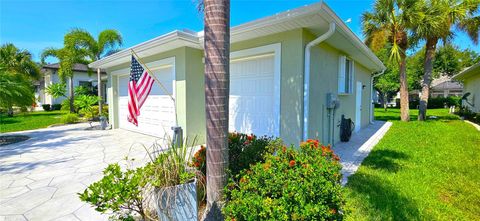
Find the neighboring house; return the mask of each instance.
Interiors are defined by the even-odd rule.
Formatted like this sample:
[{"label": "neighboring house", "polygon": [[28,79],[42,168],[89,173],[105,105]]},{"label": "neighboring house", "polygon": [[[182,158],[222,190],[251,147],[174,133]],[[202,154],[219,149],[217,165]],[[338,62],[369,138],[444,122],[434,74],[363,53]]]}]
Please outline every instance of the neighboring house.
[{"label": "neighboring house", "polygon": [[456,80],[462,81],[464,86],[464,93],[470,93],[466,101],[463,101],[463,105],[467,106],[471,110],[475,112],[480,112],[480,62],[464,70],[458,74],[453,77]]},{"label": "neighboring house", "polygon": [[441,97],[458,96],[462,96],[463,94],[463,85],[457,81],[453,80],[452,77],[446,76],[447,75],[443,75],[438,78],[434,79],[433,78],[430,89],[430,96],[433,97]]},{"label": "neighboring house", "polygon": [[[52,96],[45,92],[45,88],[54,83],[60,83],[61,81],[58,74],[59,64],[55,63],[56,64],[47,64],[42,67],[43,78],[35,84],[35,94],[37,98],[37,106],[41,108],[41,104],[61,104],[66,97],[54,98]],[[80,86],[91,87],[96,91],[97,85],[97,74],[96,70],[92,69],[89,74],[88,70],[88,66],[83,64],[75,64],[73,67],[74,74],[73,81],[74,87]],[[105,72],[102,72],[102,89],[103,93],[102,97],[106,100],[106,84],[107,76]],[[67,97],[69,88],[68,79],[66,79],[67,91]]]},{"label": "neighboring house", "polygon": [[[230,95],[229,130],[260,135],[277,136],[282,138],[288,143],[298,143],[306,138],[317,138],[326,143],[331,143],[329,135],[334,132],[334,142],[339,142],[339,122],[342,114],[354,120],[357,130],[368,125],[373,118],[372,91],[372,74],[380,72],[385,68],[382,63],[369,49],[325,3],[317,3],[242,24],[231,28]],[[180,31],[176,30],[99,60],[90,64],[91,68],[103,68],[108,74],[109,120],[114,128],[122,128],[161,137],[171,132],[170,127],[178,123],[190,140],[196,135],[200,142],[204,142],[205,132],[204,69],[203,32]],[[138,128],[127,121],[127,106],[128,100],[127,87],[129,80],[131,49],[135,51],[166,87],[176,100],[176,113],[174,104],[159,86],[155,83],[150,95],[141,110]],[[338,100],[340,106],[334,112],[330,108],[335,102],[326,103],[328,94],[333,101]]]}]

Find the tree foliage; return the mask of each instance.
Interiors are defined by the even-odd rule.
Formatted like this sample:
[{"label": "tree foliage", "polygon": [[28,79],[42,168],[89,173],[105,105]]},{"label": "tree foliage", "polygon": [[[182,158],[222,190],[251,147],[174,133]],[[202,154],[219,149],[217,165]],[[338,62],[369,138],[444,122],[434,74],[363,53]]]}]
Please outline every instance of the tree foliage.
[{"label": "tree foliage", "polygon": [[45,91],[46,93],[51,95],[54,98],[65,97],[66,95],[66,84],[64,83],[54,83],[46,87]]},{"label": "tree foliage", "polygon": [[36,79],[40,76],[40,70],[36,63],[32,61],[31,55],[28,51],[19,49],[10,43],[0,46],[0,107],[9,110],[9,115],[13,115],[12,106],[25,107],[32,105],[35,101],[32,81]]},{"label": "tree foliage", "polygon": [[35,98],[33,88],[30,80],[24,76],[18,74],[6,72],[0,69],[0,108],[10,109],[14,106],[23,107],[31,106],[35,102]]}]

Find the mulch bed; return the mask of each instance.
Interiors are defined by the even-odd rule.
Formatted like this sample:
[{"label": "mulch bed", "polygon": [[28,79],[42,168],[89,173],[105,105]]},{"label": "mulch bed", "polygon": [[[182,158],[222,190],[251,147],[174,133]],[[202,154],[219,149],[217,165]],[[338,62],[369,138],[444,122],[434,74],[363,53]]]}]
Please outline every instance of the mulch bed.
[{"label": "mulch bed", "polygon": [[8,145],[11,144],[28,140],[30,137],[23,135],[7,135],[3,136],[0,136],[0,146]]}]

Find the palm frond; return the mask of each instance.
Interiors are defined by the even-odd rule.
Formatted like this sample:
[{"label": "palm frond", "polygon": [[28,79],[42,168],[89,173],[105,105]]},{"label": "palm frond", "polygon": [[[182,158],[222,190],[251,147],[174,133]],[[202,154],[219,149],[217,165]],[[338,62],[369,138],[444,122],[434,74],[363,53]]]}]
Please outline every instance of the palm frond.
[{"label": "palm frond", "polygon": [[121,35],[117,30],[112,29],[108,29],[101,32],[98,37],[98,46],[99,50],[97,55],[97,59],[99,59],[102,54],[105,54],[105,52],[118,46],[122,46],[123,42],[123,39]]}]

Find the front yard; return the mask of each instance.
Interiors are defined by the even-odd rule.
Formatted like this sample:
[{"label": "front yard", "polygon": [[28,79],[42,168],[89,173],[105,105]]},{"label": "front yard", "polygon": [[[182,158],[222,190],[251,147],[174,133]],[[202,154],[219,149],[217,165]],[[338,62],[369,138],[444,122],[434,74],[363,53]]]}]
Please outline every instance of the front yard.
[{"label": "front yard", "polygon": [[51,125],[61,123],[61,117],[66,113],[63,111],[48,111],[50,112],[42,111],[32,112],[15,114],[13,117],[7,117],[6,115],[0,114],[0,133],[19,131],[36,129],[43,128],[47,127]]},{"label": "front yard", "polygon": [[[394,123],[385,136],[376,146],[362,164],[357,173],[350,177],[347,186],[349,215],[347,220],[480,220],[480,133],[472,126],[461,121],[454,115],[449,114],[447,109],[428,110],[429,116],[435,115],[438,119],[431,119],[426,122],[399,122],[399,109],[389,109],[386,113],[381,109],[376,109],[375,114],[377,120],[389,120]],[[417,110],[411,110],[412,120],[416,119]]]}]

